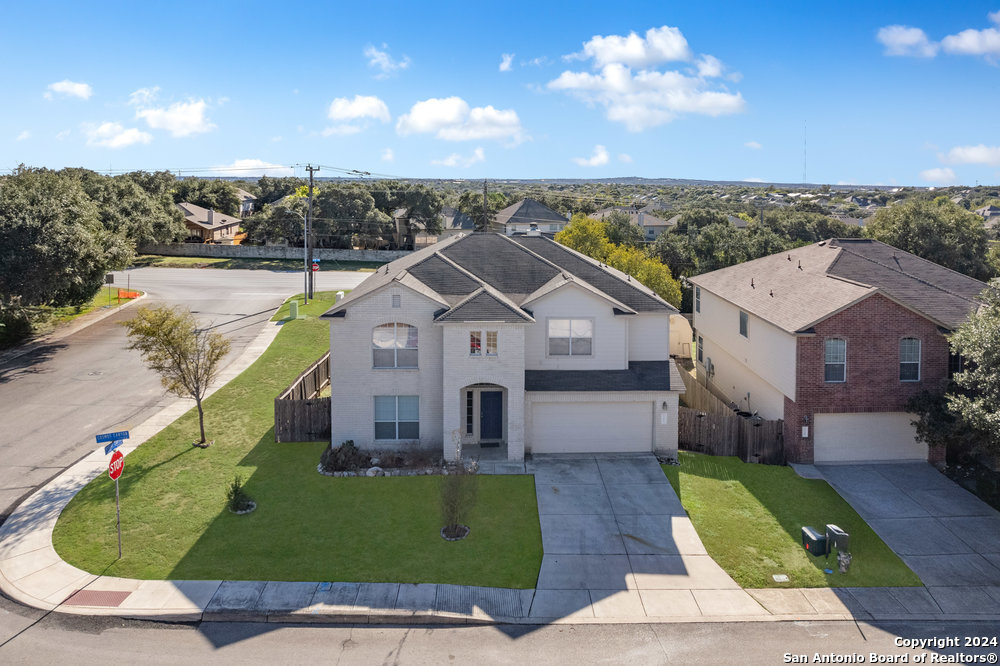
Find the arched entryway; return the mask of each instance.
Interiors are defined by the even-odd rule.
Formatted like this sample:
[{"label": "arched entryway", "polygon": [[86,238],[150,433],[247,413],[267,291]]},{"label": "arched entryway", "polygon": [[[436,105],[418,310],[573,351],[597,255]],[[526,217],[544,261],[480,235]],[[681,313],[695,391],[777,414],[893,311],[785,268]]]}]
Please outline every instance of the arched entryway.
[{"label": "arched entryway", "polygon": [[507,459],[506,447],[508,426],[508,392],[505,387],[490,383],[477,383],[464,386],[459,392],[463,449],[470,454],[475,451],[484,456],[493,457],[492,453],[496,452],[496,457]]}]

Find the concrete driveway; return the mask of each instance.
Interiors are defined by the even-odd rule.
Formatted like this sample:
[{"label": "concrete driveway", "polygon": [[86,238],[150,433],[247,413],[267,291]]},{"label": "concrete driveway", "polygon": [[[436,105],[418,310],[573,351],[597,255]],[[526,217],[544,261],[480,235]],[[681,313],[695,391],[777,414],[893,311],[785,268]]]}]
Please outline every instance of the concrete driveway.
[{"label": "concrete driveway", "polygon": [[[824,478],[844,497],[883,540],[921,579],[926,587],[951,586],[1000,586],[1000,514],[989,506],[926,463],[902,463],[898,464],[833,465],[817,466]],[[976,603],[973,598],[967,596],[967,603]],[[965,592],[974,596],[976,591],[970,589]]]},{"label": "concrete driveway", "polygon": [[554,617],[692,616],[716,614],[747,615],[765,614],[764,609],[709,557],[678,498],[652,454],[638,455],[536,456],[526,464],[526,472],[534,474],[544,553],[531,611],[533,616]]}]

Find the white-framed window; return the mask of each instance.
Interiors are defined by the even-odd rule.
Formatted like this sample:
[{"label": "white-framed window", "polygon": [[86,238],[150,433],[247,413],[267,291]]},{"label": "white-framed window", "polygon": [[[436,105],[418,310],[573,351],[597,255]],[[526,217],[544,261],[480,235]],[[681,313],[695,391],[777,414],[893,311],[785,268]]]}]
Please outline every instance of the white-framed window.
[{"label": "white-framed window", "polygon": [[401,295],[397,294],[391,295],[391,308],[401,308]]},{"label": "white-framed window", "polygon": [[474,392],[470,390],[466,392],[466,423],[465,430],[467,435],[472,435],[474,426]]},{"label": "white-framed window", "polygon": [[824,381],[830,383],[842,383],[846,381],[846,340],[837,338],[834,338],[825,340],[825,350]]},{"label": "white-framed window", "polygon": [[481,335],[481,331],[471,331],[469,337],[469,352],[470,356],[482,356]]},{"label": "white-framed window", "polygon": [[548,319],[548,352],[550,356],[591,356],[593,352],[593,319]]},{"label": "white-framed window", "polygon": [[486,339],[486,356],[496,356],[498,353],[498,331],[486,331],[485,335]]},{"label": "white-framed window", "polygon": [[558,224],[549,224],[547,229],[551,232],[556,232],[560,231],[560,225]]},{"label": "white-framed window", "polygon": [[695,289],[695,311],[700,313],[701,297],[701,292],[700,287],[696,286]]},{"label": "white-framed window", "polygon": [[373,329],[372,338],[372,350],[373,368],[416,368],[418,360],[418,335],[416,327],[407,324],[394,322],[377,326]]},{"label": "white-framed window", "polygon": [[419,438],[419,396],[374,396],[374,426],[376,440],[410,440]]},{"label": "white-framed window", "polygon": [[744,337],[748,337],[748,315],[746,312],[740,311],[739,316],[739,331],[740,335]]},{"label": "white-framed window", "polygon": [[904,338],[900,340],[899,357],[899,380],[905,382],[915,382],[920,381],[921,340],[916,338]]}]

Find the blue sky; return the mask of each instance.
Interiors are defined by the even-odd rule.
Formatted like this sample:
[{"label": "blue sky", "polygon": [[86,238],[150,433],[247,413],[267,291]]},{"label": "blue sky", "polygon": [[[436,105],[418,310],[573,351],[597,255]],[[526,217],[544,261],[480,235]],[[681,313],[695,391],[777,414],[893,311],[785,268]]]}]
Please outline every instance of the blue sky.
[{"label": "blue sky", "polygon": [[194,3],[7,3],[0,31],[7,62],[0,72],[0,168],[85,166],[96,170],[167,169],[189,173],[258,175],[265,164],[273,175],[304,172],[291,166],[309,162],[400,177],[455,178],[590,178],[628,176],[800,182],[803,174],[803,137],[807,136],[807,179],[816,183],[937,185],[998,183],[1000,173],[1000,3],[869,2],[816,4],[686,3],[324,3],[306,5],[211,1]]}]

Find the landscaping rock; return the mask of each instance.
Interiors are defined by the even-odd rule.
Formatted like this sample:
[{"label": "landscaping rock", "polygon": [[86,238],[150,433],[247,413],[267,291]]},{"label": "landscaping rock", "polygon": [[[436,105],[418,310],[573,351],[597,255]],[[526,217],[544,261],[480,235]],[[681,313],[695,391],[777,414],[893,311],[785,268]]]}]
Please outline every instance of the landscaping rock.
[{"label": "landscaping rock", "polygon": [[367,470],[366,475],[368,477],[384,476],[384,471],[380,467],[374,466]]}]

